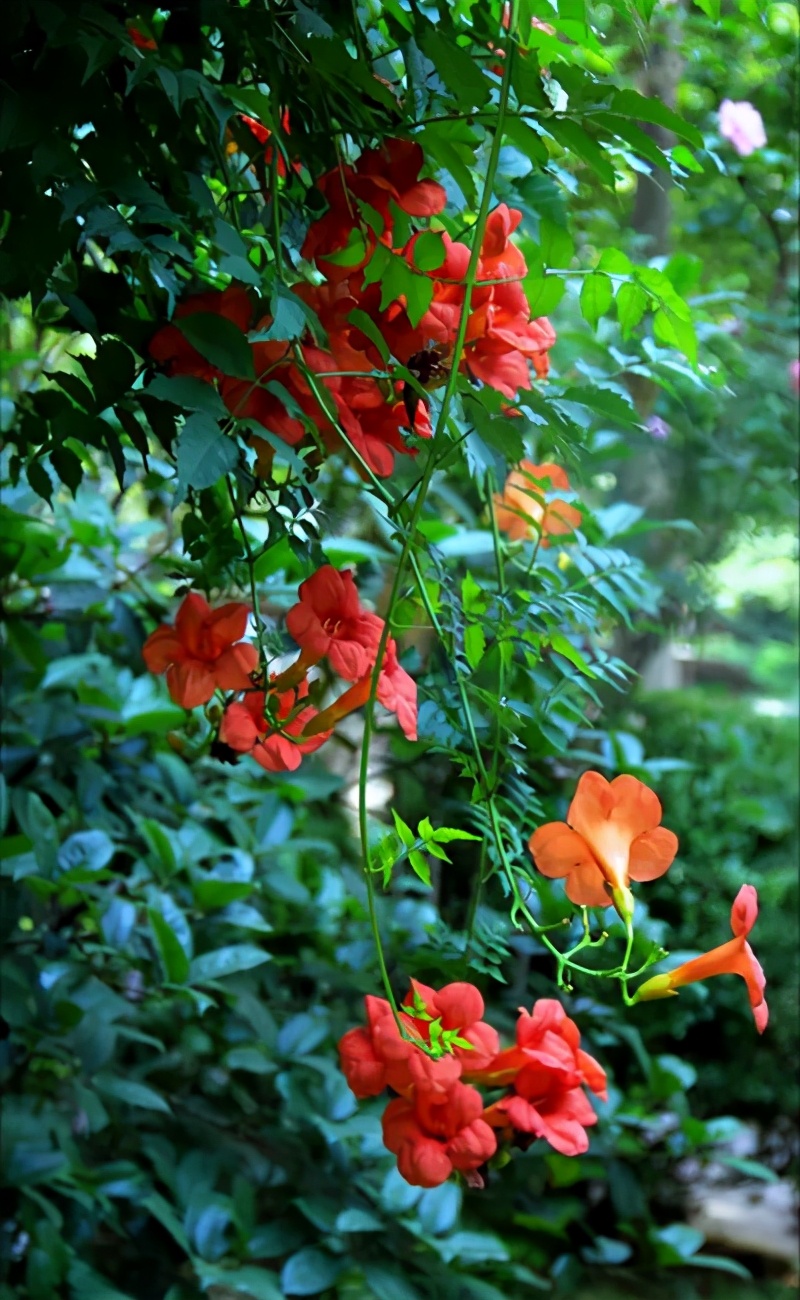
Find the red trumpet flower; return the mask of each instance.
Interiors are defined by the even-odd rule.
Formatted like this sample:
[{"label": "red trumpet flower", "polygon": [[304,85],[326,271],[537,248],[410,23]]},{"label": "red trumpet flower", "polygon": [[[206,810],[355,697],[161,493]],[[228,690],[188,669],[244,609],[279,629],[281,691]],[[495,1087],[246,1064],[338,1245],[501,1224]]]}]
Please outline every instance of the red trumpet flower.
[{"label": "red trumpet flower", "polygon": [[256,646],[243,640],[250,611],[247,605],[235,601],[213,611],[200,594],[191,591],[183,601],[173,625],[162,625],[146,640],[142,653],[147,669],[156,674],[166,673],[167,685],[172,699],[184,708],[191,709],[210,700],[216,689],[227,691],[246,690],[252,686],[252,675],[258,669],[259,658]]},{"label": "red trumpet flower", "polygon": [[495,1133],[482,1117],[483,1104],[480,1092],[469,1086],[455,1081],[443,1097],[422,1093],[416,1094],[412,1100],[399,1097],[389,1103],[382,1118],[384,1145],[397,1156],[399,1173],[413,1186],[434,1187],[446,1181],[455,1170],[468,1174],[476,1170],[495,1153],[497,1142]]},{"label": "red trumpet flower", "polygon": [[[297,687],[275,695],[259,691],[249,691],[242,702],[232,702],[224,713],[220,730],[220,740],[237,752],[250,754],[262,767],[271,772],[294,771],[300,766],[303,756],[315,751],[330,738],[331,731],[322,732],[311,739],[299,740],[304,727],[316,714],[316,710],[309,706],[296,712],[298,704],[308,695],[308,684],[304,680]],[[267,714],[267,704],[271,697],[275,702],[275,710]]]}]

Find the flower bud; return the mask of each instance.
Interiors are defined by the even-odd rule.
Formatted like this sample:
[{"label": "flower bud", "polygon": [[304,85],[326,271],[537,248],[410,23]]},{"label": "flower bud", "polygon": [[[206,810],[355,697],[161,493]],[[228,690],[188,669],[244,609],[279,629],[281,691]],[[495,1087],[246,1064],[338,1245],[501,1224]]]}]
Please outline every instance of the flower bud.
[{"label": "flower bud", "polygon": [[677,991],[673,987],[670,973],[662,973],[651,978],[638,988],[634,995],[634,1002],[654,1000],[670,996],[677,996]]}]

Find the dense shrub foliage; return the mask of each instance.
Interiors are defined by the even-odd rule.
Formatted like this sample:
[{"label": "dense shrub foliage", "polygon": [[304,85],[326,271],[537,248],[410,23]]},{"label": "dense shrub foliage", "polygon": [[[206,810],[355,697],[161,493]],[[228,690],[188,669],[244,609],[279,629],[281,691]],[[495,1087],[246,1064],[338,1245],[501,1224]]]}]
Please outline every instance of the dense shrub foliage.
[{"label": "dense shrub foliage", "polygon": [[[796,1049],[796,598],[787,532],[795,501],[797,127],[791,116],[798,15],[793,4],[633,2],[209,0],[131,11],[115,1],[13,0],[4,16],[0,289],[4,296],[0,579],[4,703],[1,825],[3,1173],[0,1300],[180,1300],[322,1296],[493,1300],[536,1292],[745,1296],[760,1262],[721,1253],[686,1221],[686,1183],[712,1164],[731,1178],[773,1180],[791,1165]],[[705,649],[712,683],[663,680]],[[744,1121],[760,1126],[757,1151],[737,1156]]]}]

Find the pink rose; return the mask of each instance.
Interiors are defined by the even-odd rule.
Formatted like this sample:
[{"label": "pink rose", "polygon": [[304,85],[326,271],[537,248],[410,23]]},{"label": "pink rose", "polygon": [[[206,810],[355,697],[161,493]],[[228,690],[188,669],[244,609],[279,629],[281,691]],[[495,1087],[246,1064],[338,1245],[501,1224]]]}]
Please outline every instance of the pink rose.
[{"label": "pink rose", "polygon": [[800,393],[800,358],[791,361],[788,368],[791,388],[796,393]]},{"label": "pink rose", "polygon": [[726,99],[721,102],[719,110],[719,128],[721,136],[728,140],[739,155],[743,157],[748,156],[767,143],[766,135],[762,118],[757,109],[747,101],[736,102]]}]

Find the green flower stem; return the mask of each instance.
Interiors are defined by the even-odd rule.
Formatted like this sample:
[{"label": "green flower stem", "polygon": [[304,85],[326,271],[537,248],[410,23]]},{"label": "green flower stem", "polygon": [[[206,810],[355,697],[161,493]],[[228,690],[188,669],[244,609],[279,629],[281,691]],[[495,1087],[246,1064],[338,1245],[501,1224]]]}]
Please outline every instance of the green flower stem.
[{"label": "green flower stem", "polygon": [[268,679],[268,666],[266,650],[264,642],[264,628],[259,605],[255,573],[255,559],[245,527],[243,518],[236,499],[236,494],[229,475],[225,479],[233,510],[238,523],[241,534],[247,562],[253,615],[259,654],[259,660],[265,683]]}]

